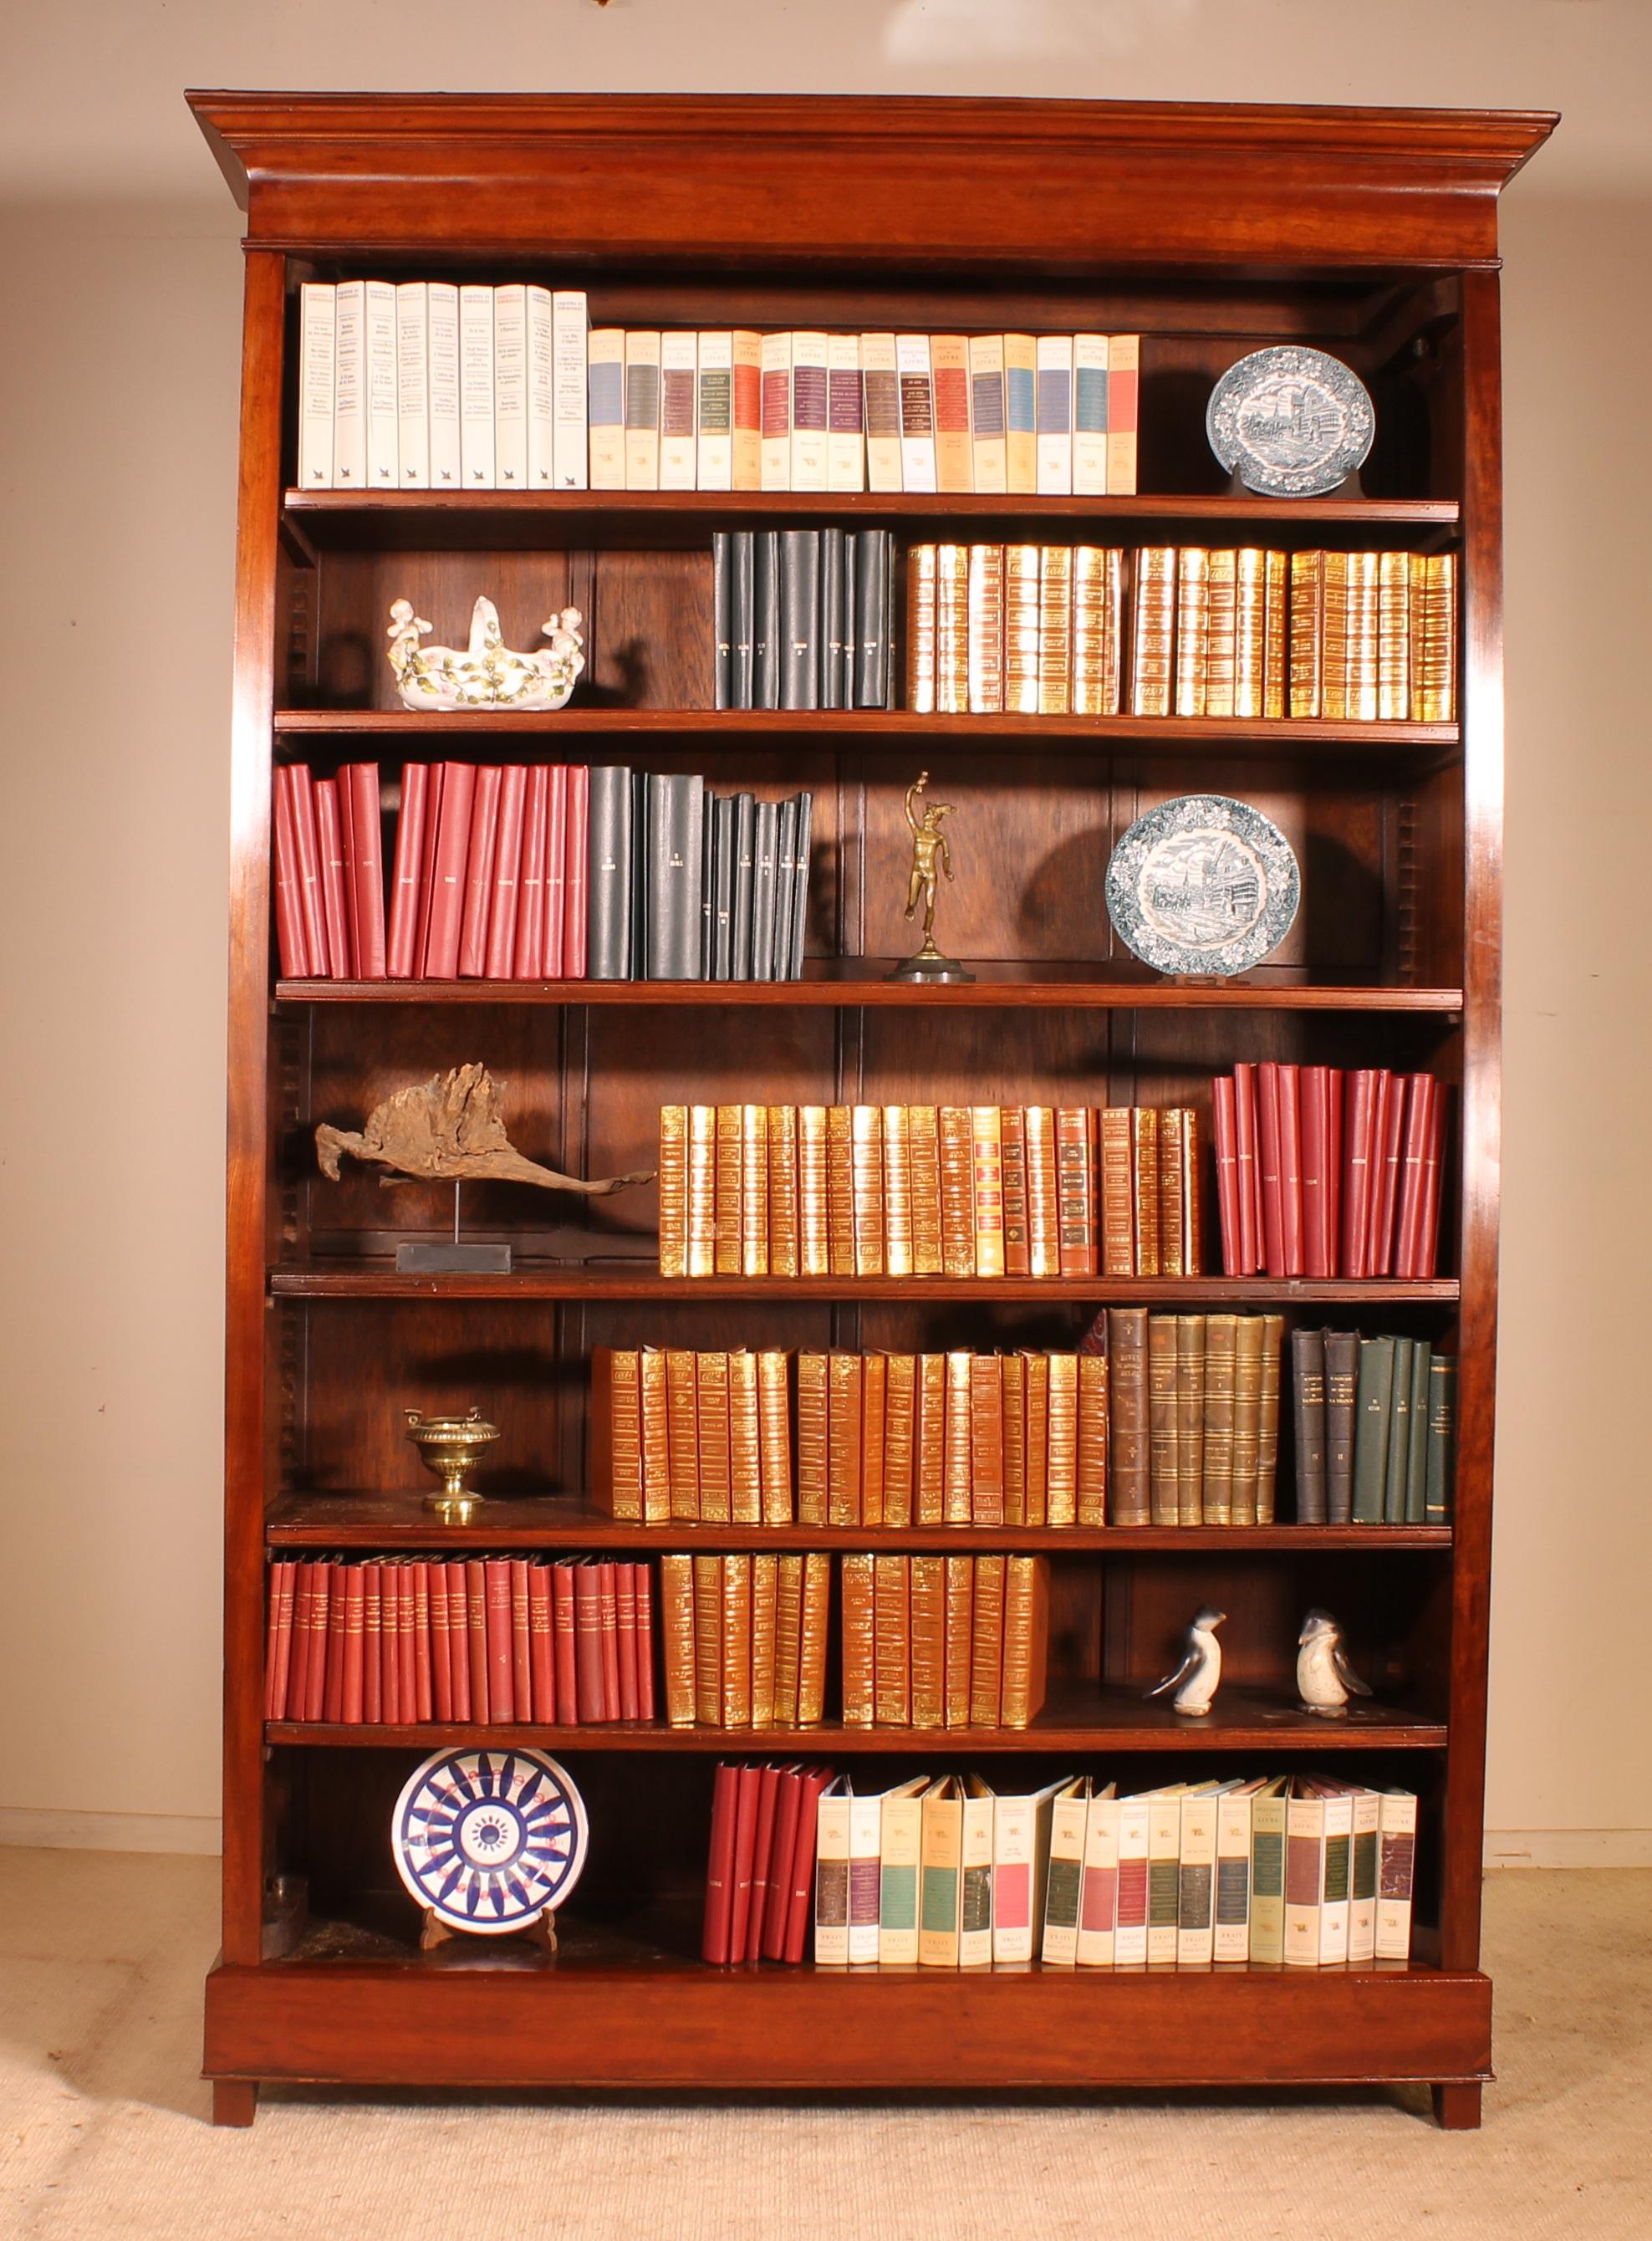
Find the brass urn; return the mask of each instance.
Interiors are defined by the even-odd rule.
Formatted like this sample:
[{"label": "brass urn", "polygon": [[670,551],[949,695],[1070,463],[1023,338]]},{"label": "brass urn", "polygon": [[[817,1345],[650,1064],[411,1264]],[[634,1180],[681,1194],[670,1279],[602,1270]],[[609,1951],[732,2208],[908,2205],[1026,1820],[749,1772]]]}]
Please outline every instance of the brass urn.
[{"label": "brass urn", "polygon": [[443,1482],[440,1492],[425,1495],[425,1503],[445,1523],[460,1525],[472,1522],[483,1498],[464,1482],[483,1452],[500,1437],[499,1428],[484,1420],[478,1408],[472,1407],[467,1415],[425,1416],[418,1409],[405,1409],[408,1438],[418,1450],[423,1463]]}]

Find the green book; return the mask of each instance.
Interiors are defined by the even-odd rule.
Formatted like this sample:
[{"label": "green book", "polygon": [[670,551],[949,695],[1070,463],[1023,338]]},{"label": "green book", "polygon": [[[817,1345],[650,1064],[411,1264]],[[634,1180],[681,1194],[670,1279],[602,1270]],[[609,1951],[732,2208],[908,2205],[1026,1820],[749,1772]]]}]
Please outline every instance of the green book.
[{"label": "green book", "polygon": [[1414,1348],[1408,1416],[1409,1435],[1404,1508],[1404,1522],[1420,1524],[1426,1522],[1426,1484],[1428,1442],[1428,1408],[1432,1348],[1430,1342],[1418,1339]]},{"label": "green book", "polygon": [[1415,1343],[1409,1337],[1396,1337],[1392,1341],[1394,1351],[1389,1409],[1389,1428],[1385,1462],[1382,1520],[1386,1524],[1404,1522],[1408,1453],[1412,1367]]},{"label": "green book", "polygon": [[1425,1522],[1431,1525],[1445,1525],[1451,1522],[1455,1505],[1455,1428],[1457,1363],[1451,1358],[1435,1358],[1430,1364],[1428,1453],[1425,1495]]},{"label": "green book", "polygon": [[1360,1341],[1355,1408],[1354,1460],[1352,1522],[1375,1525],[1382,1522],[1384,1488],[1387,1472],[1391,1401],[1395,1371],[1395,1340],[1387,1336]]}]

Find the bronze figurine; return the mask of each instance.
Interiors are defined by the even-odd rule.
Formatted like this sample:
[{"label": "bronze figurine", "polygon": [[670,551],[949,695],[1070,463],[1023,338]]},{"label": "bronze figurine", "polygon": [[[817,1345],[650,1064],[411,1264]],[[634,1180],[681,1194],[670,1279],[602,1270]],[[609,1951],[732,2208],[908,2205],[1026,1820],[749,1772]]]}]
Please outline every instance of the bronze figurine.
[{"label": "bronze figurine", "polygon": [[924,906],[922,948],[887,976],[890,980],[941,982],[970,982],[975,978],[961,964],[940,952],[934,942],[933,927],[939,874],[953,884],[954,875],[951,849],[940,821],[953,813],[953,804],[931,800],[923,804],[921,819],[913,811],[928,786],[929,773],[926,769],[905,794],[905,816],[913,837],[913,860],[904,916],[911,921],[921,899]]}]

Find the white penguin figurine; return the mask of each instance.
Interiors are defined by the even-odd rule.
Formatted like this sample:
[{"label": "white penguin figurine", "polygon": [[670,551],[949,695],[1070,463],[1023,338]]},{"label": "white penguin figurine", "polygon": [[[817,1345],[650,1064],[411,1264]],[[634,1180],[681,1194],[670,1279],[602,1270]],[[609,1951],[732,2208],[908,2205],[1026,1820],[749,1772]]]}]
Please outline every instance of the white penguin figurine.
[{"label": "white penguin figurine", "polygon": [[1349,1665],[1343,1648],[1339,1623],[1332,1615],[1319,1608],[1306,1613],[1300,1635],[1296,1676],[1299,1696],[1304,1709],[1321,1717],[1334,1718],[1345,1716],[1349,1692],[1369,1697],[1371,1690]]},{"label": "white penguin figurine", "polygon": [[1214,1629],[1225,1622],[1226,1613],[1209,1606],[1201,1606],[1188,1626],[1180,1663],[1145,1694],[1148,1699],[1173,1691],[1172,1709],[1180,1715],[1201,1717],[1208,1714],[1221,1678],[1222,1654]]}]

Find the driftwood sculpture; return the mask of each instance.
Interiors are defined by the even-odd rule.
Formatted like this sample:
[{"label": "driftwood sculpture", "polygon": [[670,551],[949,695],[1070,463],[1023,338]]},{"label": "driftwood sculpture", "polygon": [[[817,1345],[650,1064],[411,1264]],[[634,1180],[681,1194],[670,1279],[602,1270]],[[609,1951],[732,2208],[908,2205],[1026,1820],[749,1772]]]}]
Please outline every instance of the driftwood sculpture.
[{"label": "driftwood sculpture", "polygon": [[472,1062],[418,1086],[399,1090],[373,1110],[361,1132],[344,1131],[325,1123],[316,1129],[317,1156],[323,1174],[338,1181],[342,1154],[396,1170],[380,1181],[390,1184],[398,1175],[438,1181],[512,1181],[591,1196],[605,1195],[652,1181],[652,1173],[638,1172],[592,1182],[561,1174],[525,1158],[511,1145],[498,1113],[502,1089],[483,1065]]}]

